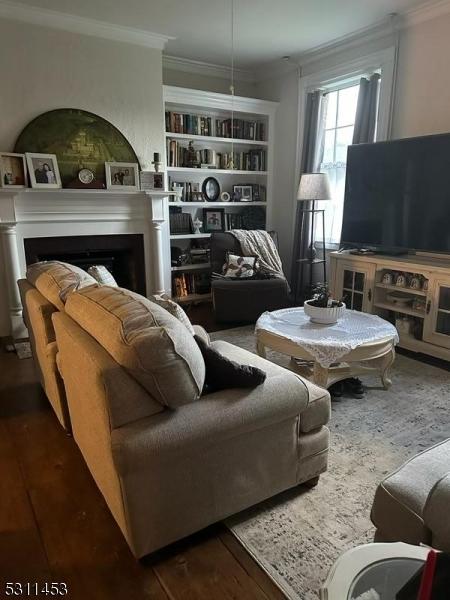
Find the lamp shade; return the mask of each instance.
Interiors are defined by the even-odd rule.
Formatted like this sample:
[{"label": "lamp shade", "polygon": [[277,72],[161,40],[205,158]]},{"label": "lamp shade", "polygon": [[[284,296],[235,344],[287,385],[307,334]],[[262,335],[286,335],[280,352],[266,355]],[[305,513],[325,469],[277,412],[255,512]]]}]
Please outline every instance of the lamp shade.
[{"label": "lamp shade", "polygon": [[303,173],[301,177],[298,189],[297,198],[300,201],[331,200],[331,195],[328,176],[326,173]]}]

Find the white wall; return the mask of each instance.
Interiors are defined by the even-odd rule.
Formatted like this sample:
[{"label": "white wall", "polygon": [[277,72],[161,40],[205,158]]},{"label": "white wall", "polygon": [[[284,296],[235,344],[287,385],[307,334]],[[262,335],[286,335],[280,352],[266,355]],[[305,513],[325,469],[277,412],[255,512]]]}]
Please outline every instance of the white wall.
[{"label": "white wall", "polygon": [[[198,73],[192,73],[180,70],[170,69],[163,67],[163,84],[170,85],[227,94],[230,93],[230,80],[222,77],[213,77]],[[252,82],[240,81],[235,81],[235,94],[240,96],[251,97],[255,97],[256,91],[256,84]]]},{"label": "white wall", "polygon": [[445,14],[436,19],[424,22],[401,32],[395,108],[394,112],[392,137],[397,138],[436,133],[450,132],[450,14]]},{"label": "white wall", "polygon": [[[164,147],[163,130],[162,77],[161,51],[60,31],[0,19],[0,71],[3,75],[0,90],[0,104],[2,115],[0,122],[0,151],[11,151],[20,132],[28,122],[41,113],[56,108],[80,108],[100,115],[115,125],[129,140],[143,164],[149,165],[153,151],[163,152]],[[9,320],[4,300],[4,294],[0,294],[0,336],[9,334]],[[5,283],[2,250],[0,244],[0,293],[5,288]]]},{"label": "white wall", "polygon": [[282,259],[285,274],[290,279],[292,252],[293,213],[294,201],[293,193],[295,184],[297,135],[298,127],[298,76],[296,68],[286,74],[266,80],[257,86],[257,97],[279,102],[275,119],[273,199],[273,207],[272,218],[273,228],[278,234],[280,255]]}]

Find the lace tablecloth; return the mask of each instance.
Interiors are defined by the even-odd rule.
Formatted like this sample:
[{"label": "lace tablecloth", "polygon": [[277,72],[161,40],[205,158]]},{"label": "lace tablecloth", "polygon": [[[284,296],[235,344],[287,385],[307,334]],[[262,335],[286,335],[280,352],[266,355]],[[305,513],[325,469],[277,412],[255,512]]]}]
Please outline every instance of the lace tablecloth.
[{"label": "lace tablecloth", "polygon": [[343,317],[335,324],[327,325],[312,323],[301,308],[289,308],[270,312],[263,313],[256,323],[256,330],[261,329],[278,335],[300,345],[312,355],[324,368],[328,368],[331,364],[341,361],[352,350],[364,344],[391,338],[396,345],[399,340],[396,328],[390,323],[378,316],[351,310],[346,310]]}]

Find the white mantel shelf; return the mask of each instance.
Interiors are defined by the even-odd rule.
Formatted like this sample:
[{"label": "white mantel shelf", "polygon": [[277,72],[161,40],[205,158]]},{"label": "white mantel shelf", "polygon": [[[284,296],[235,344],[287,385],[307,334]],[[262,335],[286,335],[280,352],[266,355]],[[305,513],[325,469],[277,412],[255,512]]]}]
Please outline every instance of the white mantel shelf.
[{"label": "white mantel shelf", "polygon": [[149,190],[143,191],[99,189],[61,189],[1,188],[0,193],[0,230],[4,251],[9,311],[11,320],[11,332],[15,340],[26,335],[23,324],[21,303],[16,281],[24,276],[26,270],[25,239],[39,237],[87,235],[142,234],[144,238],[147,289],[149,293],[162,294],[165,290],[164,277],[167,254],[164,250],[163,229],[168,227],[168,206],[169,198],[177,196],[175,192],[166,190]]},{"label": "white mantel shelf", "polygon": [[58,222],[73,221],[83,222],[96,221],[123,221],[156,218],[161,221],[162,204],[165,198],[176,196],[175,192],[166,190],[148,190],[144,191],[100,189],[43,189],[21,188],[8,189],[2,188],[0,192],[0,225],[23,223]]}]

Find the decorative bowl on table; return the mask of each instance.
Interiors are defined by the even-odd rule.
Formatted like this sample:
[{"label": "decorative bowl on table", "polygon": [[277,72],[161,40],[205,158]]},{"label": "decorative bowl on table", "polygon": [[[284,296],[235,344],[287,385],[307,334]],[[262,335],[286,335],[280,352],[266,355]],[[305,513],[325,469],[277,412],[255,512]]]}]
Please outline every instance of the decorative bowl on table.
[{"label": "decorative bowl on table", "polygon": [[322,324],[334,324],[344,315],[346,308],[345,303],[341,302],[334,306],[320,307],[322,306],[314,306],[315,299],[305,300],[303,305],[305,314],[309,317],[312,322]]}]

